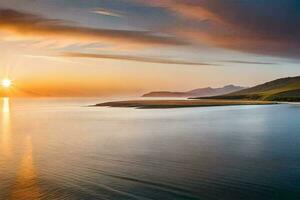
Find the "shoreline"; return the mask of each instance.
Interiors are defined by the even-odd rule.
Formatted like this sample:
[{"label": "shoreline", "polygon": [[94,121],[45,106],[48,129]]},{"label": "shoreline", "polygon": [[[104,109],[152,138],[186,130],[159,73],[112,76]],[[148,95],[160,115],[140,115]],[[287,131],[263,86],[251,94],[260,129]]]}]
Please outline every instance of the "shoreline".
[{"label": "shoreline", "polygon": [[187,99],[185,100],[134,100],[120,101],[116,101],[101,103],[93,105],[90,106],[95,107],[112,107],[127,108],[148,109],[163,109],[178,108],[199,107],[225,106],[230,106],[251,105],[272,105],[279,104],[278,102],[262,101],[237,100],[193,100]]}]

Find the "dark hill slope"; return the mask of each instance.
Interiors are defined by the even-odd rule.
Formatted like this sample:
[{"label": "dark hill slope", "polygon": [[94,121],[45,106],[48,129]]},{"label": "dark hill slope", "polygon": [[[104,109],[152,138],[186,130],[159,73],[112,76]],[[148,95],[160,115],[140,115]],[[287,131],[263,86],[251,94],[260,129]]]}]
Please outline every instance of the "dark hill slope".
[{"label": "dark hill slope", "polygon": [[293,77],[283,78],[272,81],[250,88],[224,95],[217,96],[211,97],[209,98],[220,99],[243,99],[258,100],[281,101],[300,101],[300,76],[296,76],[298,77]]}]

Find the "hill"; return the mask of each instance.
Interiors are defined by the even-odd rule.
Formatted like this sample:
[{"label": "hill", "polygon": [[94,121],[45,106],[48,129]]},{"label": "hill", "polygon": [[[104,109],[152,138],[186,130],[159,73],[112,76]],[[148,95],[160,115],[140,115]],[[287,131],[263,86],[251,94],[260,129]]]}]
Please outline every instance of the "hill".
[{"label": "hill", "polygon": [[209,98],[220,99],[240,99],[255,100],[278,101],[283,101],[300,102],[300,76],[296,76],[298,77],[291,77],[283,78],[261,84],[250,88],[224,95],[214,96]]},{"label": "hill", "polygon": [[207,97],[211,96],[222,95],[238,91],[246,88],[238,86],[232,85],[228,85],[221,88],[214,88],[208,87],[204,88],[200,88],[184,92],[180,92],[160,91],[152,92],[142,95],[142,97],[192,97]]}]

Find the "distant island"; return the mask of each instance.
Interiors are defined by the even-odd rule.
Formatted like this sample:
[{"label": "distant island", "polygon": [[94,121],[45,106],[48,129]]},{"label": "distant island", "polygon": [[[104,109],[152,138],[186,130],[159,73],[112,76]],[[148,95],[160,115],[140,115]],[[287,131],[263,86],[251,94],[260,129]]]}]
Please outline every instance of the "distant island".
[{"label": "distant island", "polygon": [[220,88],[212,88],[210,87],[200,88],[184,92],[180,92],[162,91],[156,91],[147,93],[141,96],[144,97],[184,97],[188,98],[197,97],[206,97],[213,96],[222,95],[230,93],[239,91],[247,88],[239,86],[232,85],[228,85]]},{"label": "distant island", "polygon": [[211,99],[234,100],[258,100],[267,101],[290,102],[300,102],[300,76],[295,77],[291,77],[283,78],[275,80],[246,89],[224,95],[220,95],[208,97],[198,97],[193,99]]}]

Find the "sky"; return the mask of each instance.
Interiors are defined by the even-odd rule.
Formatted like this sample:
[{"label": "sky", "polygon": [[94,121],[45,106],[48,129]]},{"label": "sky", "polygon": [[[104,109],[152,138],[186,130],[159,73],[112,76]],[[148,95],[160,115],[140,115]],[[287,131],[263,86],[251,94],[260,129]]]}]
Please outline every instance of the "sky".
[{"label": "sky", "polygon": [[300,57],[300,1],[294,0],[151,0],[0,0],[0,78],[11,78],[16,89],[31,94],[51,96],[92,96],[115,95],[137,95],[150,91],[164,90],[183,91],[203,87],[220,87],[230,84],[245,86],[251,86],[282,77],[300,75],[299,61]]}]

